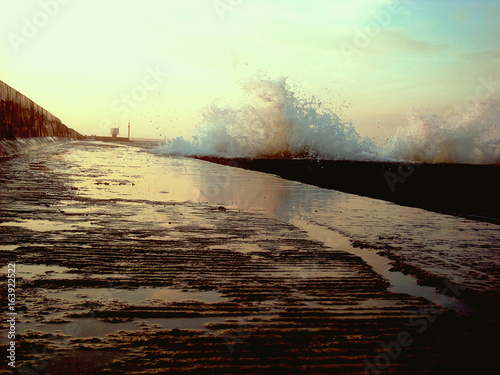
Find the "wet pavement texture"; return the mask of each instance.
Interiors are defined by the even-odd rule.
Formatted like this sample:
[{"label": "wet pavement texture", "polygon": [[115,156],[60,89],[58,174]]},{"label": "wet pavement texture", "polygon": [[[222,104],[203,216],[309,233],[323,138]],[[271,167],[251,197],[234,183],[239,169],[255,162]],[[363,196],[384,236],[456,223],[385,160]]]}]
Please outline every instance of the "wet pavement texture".
[{"label": "wet pavement texture", "polygon": [[[296,374],[331,373],[480,373],[494,363],[497,350],[498,324],[487,319],[461,314],[407,294],[389,292],[389,282],[378,274],[359,257],[310,238],[306,232],[290,224],[253,212],[190,201],[151,200],[131,194],[96,193],[101,186],[129,189],[135,184],[133,177],[120,175],[119,170],[100,171],[98,164],[90,165],[91,158],[67,158],[68,146],[50,151],[41,151],[2,161],[0,167],[0,195],[1,203],[0,236],[2,265],[17,263],[16,308],[19,313],[16,336],[18,373],[35,374],[271,373]],[[109,147],[110,155],[117,145],[100,146],[82,143],[70,152],[87,155],[96,147]],[[6,346],[7,321],[2,319],[2,347]],[[7,295],[4,266],[0,294]],[[6,359],[2,359],[2,373],[10,373]],[[137,166],[133,172],[141,175],[141,167]],[[2,297],[3,311],[8,303]]]}]

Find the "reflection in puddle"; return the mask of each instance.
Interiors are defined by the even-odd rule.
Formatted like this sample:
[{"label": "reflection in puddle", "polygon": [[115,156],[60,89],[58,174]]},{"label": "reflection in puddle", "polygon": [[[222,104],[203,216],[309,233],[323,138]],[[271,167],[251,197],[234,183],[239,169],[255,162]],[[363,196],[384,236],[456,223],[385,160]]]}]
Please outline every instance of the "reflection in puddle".
[{"label": "reflection in puddle", "polygon": [[402,293],[424,298],[437,304],[468,314],[472,313],[472,309],[457,298],[451,297],[437,293],[433,287],[422,286],[418,284],[416,279],[410,275],[406,275],[400,272],[391,272],[392,267],[388,258],[384,257],[369,249],[357,248],[352,247],[347,238],[339,233],[322,226],[306,222],[297,223],[298,226],[307,231],[310,236],[323,242],[328,246],[335,249],[340,248],[352,254],[360,257],[379,274],[389,280],[390,284],[389,291],[396,293]]},{"label": "reflection in puddle", "polygon": [[[36,265],[16,264],[16,278],[22,277],[22,278],[30,280],[46,276],[52,279],[66,279],[72,276],[74,277],[76,275],[67,275],[72,271],[70,268],[58,266],[48,265]],[[0,269],[0,273],[7,274],[7,265]]]},{"label": "reflection in puddle", "polygon": [[82,221],[71,223],[46,220],[24,220],[17,222],[9,222],[1,223],[0,226],[4,226],[19,227],[24,228],[35,231],[56,231],[73,230],[79,228],[89,228],[98,226],[89,222],[80,222]]},{"label": "reflection in puddle", "polygon": [[16,250],[19,246],[20,245],[0,245],[0,251],[12,251]]},{"label": "reflection in puddle", "polygon": [[47,297],[54,298],[60,298],[72,301],[85,299],[112,300],[118,300],[134,304],[140,304],[149,303],[153,300],[158,300],[162,302],[170,302],[193,301],[212,303],[219,302],[228,300],[222,294],[216,291],[186,291],[170,288],[150,288],[142,287],[134,290],[126,289],[100,288],[80,288],[76,290],[52,291],[46,290]]}]

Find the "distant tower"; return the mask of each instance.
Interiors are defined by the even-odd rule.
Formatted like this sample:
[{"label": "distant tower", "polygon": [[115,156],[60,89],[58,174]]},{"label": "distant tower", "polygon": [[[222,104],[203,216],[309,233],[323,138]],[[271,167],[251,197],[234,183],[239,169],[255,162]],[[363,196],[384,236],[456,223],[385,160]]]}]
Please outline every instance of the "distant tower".
[{"label": "distant tower", "polygon": [[111,133],[112,139],[116,140],[119,133],[119,128],[111,128]]},{"label": "distant tower", "polygon": [[128,123],[128,139],[130,142],[130,123]]}]

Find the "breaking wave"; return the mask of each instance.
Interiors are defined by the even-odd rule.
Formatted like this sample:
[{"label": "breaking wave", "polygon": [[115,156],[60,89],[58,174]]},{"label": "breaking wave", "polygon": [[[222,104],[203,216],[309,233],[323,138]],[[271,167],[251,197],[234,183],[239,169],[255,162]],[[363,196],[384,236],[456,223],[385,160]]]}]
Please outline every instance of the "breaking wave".
[{"label": "breaking wave", "polygon": [[389,140],[383,148],[383,153],[392,159],[438,163],[496,164],[500,164],[500,118],[499,101],[492,100],[479,103],[472,110],[451,116],[444,117],[411,108],[408,112],[406,125],[398,128],[395,136]]},{"label": "breaking wave", "polygon": [[193,140],[187,140],[181,137],[175,138],[158,149],[160,153],[188,155],[206,155],[230,157],[312,157],[342,159],[369,159],[377,158],[376,146],[370,139],[361,137],[350,122],[345,122],[316,99],[299,99],[288,87],[285,79],[278,80],[256,80],[247,84],[244,89],[258,99],[260,103],[255,105],[245,105],[237,109],[213,103],[204,109],[203,123],[197,130]]},{"label": "breaking wave", "polygon": [[360,136],[351,122],[344,121],[335,113],[316,98],[303,99],[296,96],[284,79],[274,80],[253,79],[243,87],[246,92],[258,100],[256,105],[247,104],[236,108],[214,102],[204,109],[203,120],[192,139],[177,137],[156,148],[156,153],[196,156],[291,158],[313,158],[345,160],[441,162],[488,164],[498,164],[500,160],[500,146],[498,101],[490,101],[478,104],[474,111],[445,118],[414,109],[408,111],[406,123],[398,128],[394,137],[389,138],[384,145],[378,147],[372,139]]}]

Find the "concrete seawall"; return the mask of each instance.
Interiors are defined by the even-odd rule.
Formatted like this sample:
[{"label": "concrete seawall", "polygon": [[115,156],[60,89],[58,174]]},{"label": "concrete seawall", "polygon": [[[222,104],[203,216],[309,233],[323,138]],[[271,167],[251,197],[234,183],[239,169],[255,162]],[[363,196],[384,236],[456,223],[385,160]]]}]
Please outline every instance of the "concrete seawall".
[{"label": "concrete seawall", "polygon": [[382,162],[300,159],[293,160],[236,158],[232,159],[216,157],[197,157],[201,160],[278,175],[283,178],[317,186],[389,201],[405,206],[410,206],[472,218],[500,223],[498,199],[498,180],[500,167],[495,165],[439,164]]},{"label": "concrete seawall", "polygon": [[74,130],[69,128],[61,122],[61,120],[19,92],[0,80],[0,139],[5,138],[10,139],[21,138],[44,137],[58,137],[79,139],[83,139],[83,136]]}]

